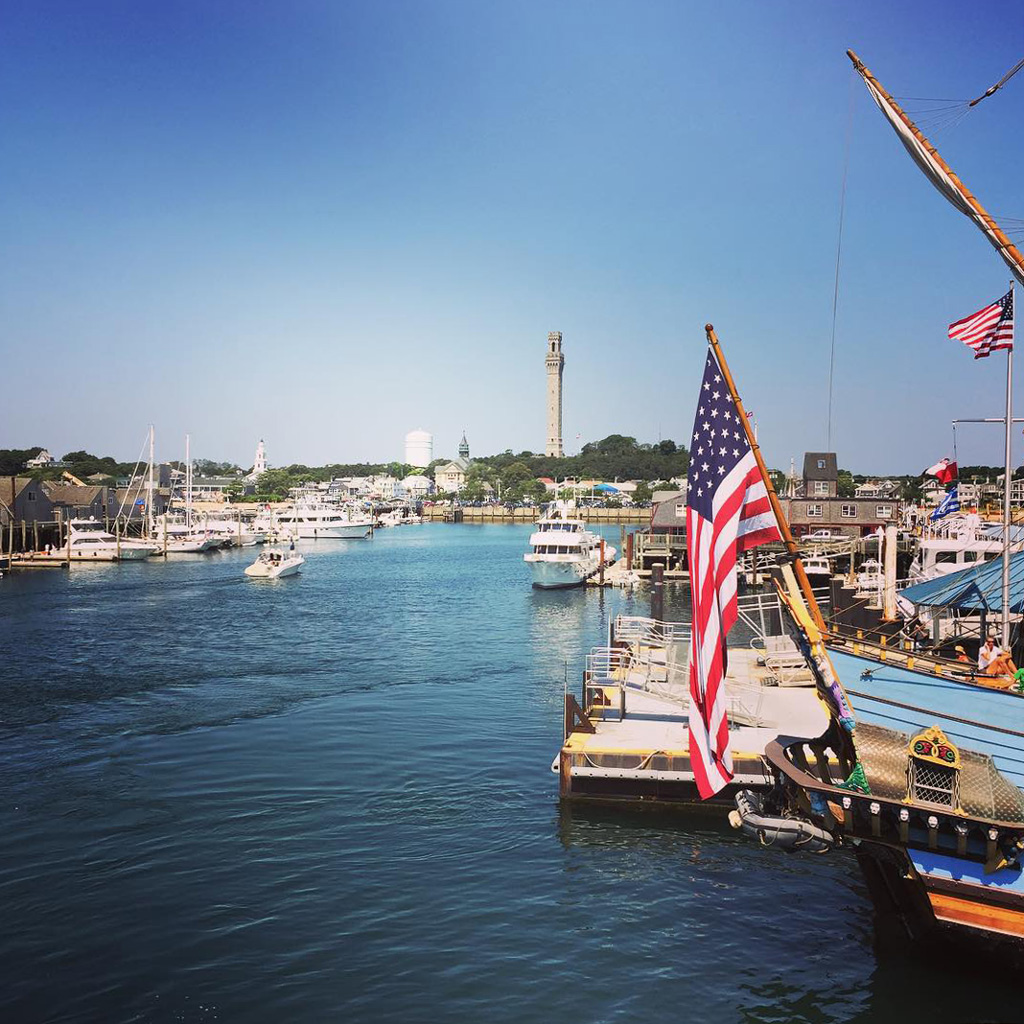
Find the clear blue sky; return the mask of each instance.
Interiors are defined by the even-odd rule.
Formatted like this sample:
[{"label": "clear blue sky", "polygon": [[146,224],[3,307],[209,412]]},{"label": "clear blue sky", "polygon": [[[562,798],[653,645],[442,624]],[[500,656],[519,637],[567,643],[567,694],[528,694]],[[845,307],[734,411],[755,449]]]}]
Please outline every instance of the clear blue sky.
[{"label": "clear blue sky", "polygon": [[[163,0],[159,3],[6,0],[0,35],[0,447],[80,448],[133,459],[151,420],[163,458],[179,457],[189,430],[196,455],[250,464],[256,439],[266,437],[271,464],[399,458],[405,431],[421,426],[435,433],[435,453],[452,456],[464,427],[476,454],[544,447],[544,346],[548,330],[562,330],[566,357],[564,431],[568,447],[618,431],[647,440],[688,437],[703,360],[705,321],[715,322],[772,464],[823,446],[837,216],[853,74],[844,51],[852,46],[896,96],[972,98],[1024,55],[1024,8],[1014,3],[543,2]],[[977,362],[945,337],[945,325],[1004,293],[1008,274],[979,233],[932,191],[856,82],[837,342],[833,447],[854,472],[914,471],[950,452],[950,417],[1001,414],[1003,358]],[[936,144],[992,212],[1024,218],[1023,74]],[[960,461],[1000,461],[997,427],[962,432]]]}]

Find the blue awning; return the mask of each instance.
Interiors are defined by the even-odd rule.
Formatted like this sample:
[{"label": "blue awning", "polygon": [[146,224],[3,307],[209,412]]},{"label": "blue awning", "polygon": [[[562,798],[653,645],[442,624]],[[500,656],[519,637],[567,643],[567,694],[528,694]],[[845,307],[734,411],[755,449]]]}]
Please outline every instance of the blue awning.
[{"label": "blue awning", "polygon": [[[998,610],[1002,608],[1002,556],[989,562],[908,587],[900,592],[901,596],[918,606],[951,608],[971,611]],[[1010,605],[1013,612],[1024,612],[1024,551],[1012,554],[1010,565]]]},{"label": "blue awning", "polygon": [[619,489],[607,483],[600,483],[595,486],[593,490],[608,493],[618,493]]}]

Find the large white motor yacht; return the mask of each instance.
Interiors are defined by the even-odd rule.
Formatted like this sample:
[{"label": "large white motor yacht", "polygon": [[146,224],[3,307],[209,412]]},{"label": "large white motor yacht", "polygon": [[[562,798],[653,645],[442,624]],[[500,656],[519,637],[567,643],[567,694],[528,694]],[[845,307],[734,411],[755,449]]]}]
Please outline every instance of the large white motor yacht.
[{"label": "large white motor yacht", "polygon": [[373,530],[373,520],[367,516],[327,505],[317,504],[300,504],[287,508],[265,512],[254,522],[254,530],[275,535],[281,538],[306,539],[322,539],[329,538],[356,539],[368,536]]},{"label": "large white motor yacht", "polygon": [[[583,520],[575,517],[575,503],[558,501],[553,503],[535,525],[535,530],[530,538],[530,551],[523,556],[533,572],[533,586],[546,589],[579,586],[601,569],[602,537],[588,530]],[[604,545],[604,564],[611,564],[616,558],[616,548]]]},{"label": "large white motor yacht", "polygon": [[920,541],[919,553],[911,567],[911,580],[924,580],[958,571],[1000,556],[1003,550],[1002,529],[1001,524],[985,524],[977,513],[954,514],[924,528]]},{"label": "large white motor yacht", "polygon": [[90,518],[69,520],[69,534],[65,553],[69,553],[71,560],[121,561],[130,560],[139,560],[147,558],[157,550],[156,545],[133,539],[119,539],[113,534],[105,530],[102,522]]}]

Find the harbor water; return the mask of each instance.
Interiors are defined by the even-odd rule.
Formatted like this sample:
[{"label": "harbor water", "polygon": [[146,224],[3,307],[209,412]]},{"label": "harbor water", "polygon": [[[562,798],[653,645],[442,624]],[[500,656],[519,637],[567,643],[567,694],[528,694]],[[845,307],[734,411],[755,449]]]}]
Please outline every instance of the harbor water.
[{"label": "harbor water", "polygon": [[0,1019],[12,1021],[292,1021],[401,1022],[902,1021],[940,1000],[944,1019],[1014,1019],[1020,1007],[1012,976],[964,967],[951,987],[946,962],[879,945],[866,892],[851,856],[794,856],[759,848],[715,818],[616,808],[560,807],[551,762],[561,742],[563,681],[578,690],[584,655],[617,613],[647,614],[649,596],[606,589],[533,591],[523,557],[530,526],[430,524],[378,532],[370,541],[305,542],[303,574],[281,581],[253,581],[241,574],[253,551],[17,574],[0,580],[0,901]]}]

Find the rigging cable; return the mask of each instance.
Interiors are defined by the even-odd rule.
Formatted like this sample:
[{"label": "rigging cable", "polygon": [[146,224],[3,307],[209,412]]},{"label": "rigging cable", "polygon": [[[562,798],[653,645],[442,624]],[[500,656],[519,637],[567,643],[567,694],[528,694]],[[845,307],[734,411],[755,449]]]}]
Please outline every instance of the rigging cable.
[{"label": "rigging cable", "polygon": [[1024,67],[1024,59],[1022,59],[994,85],[987,90],[980,96],[969,102],[969,106],[973,107],[989,96],[993,94],[1005,84],[1011,78]]},{"label": "rigging cable", "polygon": [[832,414],[835,344],[842,243],[847,182],[850,157],[855,95],[856,73],[852,71],[850,81],[848,119],[846,135],[844,164],[842,178],[833,302],[828,385],[828,410],[827,414],[826,451],[831,451]]}]

